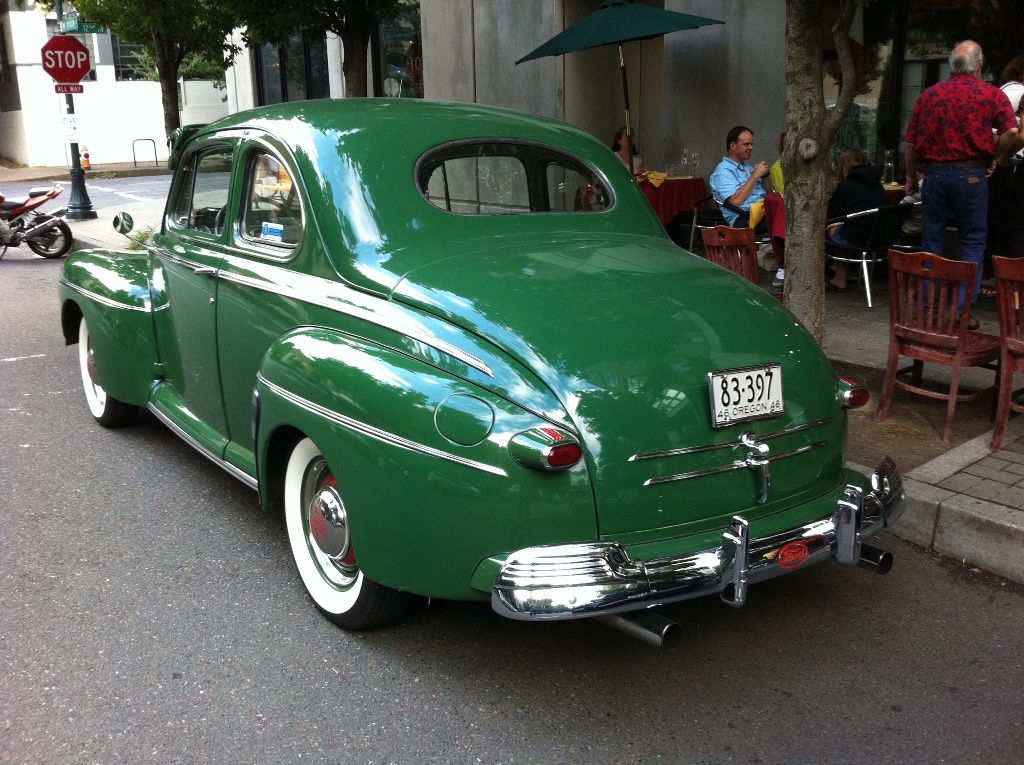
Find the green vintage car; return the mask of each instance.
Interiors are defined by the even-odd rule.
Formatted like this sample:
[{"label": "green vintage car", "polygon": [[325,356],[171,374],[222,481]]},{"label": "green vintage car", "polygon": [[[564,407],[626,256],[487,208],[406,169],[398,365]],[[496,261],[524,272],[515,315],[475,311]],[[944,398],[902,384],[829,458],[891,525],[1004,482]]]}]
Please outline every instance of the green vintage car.
[{"label": "green vintage car", "polygon": [[745,603],[748,584],[831,558],[887,569],[891,557],[862,543],[897,517],[905,502],[900,474],[887,459],[870,480],[845,469],[846,409],[863,402],[865,392],[840,378],[796,318],[760,288],[672,244],[626,167],[599,141],[558,121],[478,105],[357,99],[286,104],[242,113],[176,133],[171,160],[175,172],[163,221],[144,252],[89,250],[68,257],[59,286],[66,342],[77,343],[87,404],[100,426],[126,426],[143,406],[208,458],[257,491],[263,507],[283,510],[298,572],[315,605],[342,628],[365,629],[397,616],[412,595],[488,601],[503,616],[527,621],[595,617],[662,637],[673,631],[646,610],[659,604],[716,592],[734,606]]}]

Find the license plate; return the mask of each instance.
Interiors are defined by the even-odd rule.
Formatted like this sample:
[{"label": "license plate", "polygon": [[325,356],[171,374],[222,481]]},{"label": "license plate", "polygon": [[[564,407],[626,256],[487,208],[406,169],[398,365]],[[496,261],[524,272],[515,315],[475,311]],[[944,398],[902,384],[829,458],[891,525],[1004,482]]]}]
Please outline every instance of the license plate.
[{"label": "license plate", "polygon": [[709,384],[713,427],[723,427],[734,423],[779,415],[784,412],[784,402],[781,365],[777,364],[763,366],[711,372],[709,376]]}]

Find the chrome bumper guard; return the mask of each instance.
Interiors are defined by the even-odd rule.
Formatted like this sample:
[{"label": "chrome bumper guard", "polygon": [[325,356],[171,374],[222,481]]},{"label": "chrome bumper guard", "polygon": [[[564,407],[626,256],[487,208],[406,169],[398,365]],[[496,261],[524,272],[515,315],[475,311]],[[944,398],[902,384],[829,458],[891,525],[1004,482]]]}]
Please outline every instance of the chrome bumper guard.
[{"label": "chrome bumper guard", "polygon": [[888,570],[888,561],[879,560],[885,553],[863,545],[863,541],[890,525],[903,513],[906,498],[901,475],[892,459],[886,456],[871,477],[871,490],[849,483],[831,516],[767,537],[750,539],[748,521],[736,515],[720,546],[681,557],[633,561],[623,546],[615,542],[592,542],[531,547],[512,553],[506,560],[492,590],[491,607],[502,616],[519,620],[550,620],[580,618],[638,610],[665,603],[717,593],[729,604],[740,608],[746,601],[747,586],[834,557],[842,564],[855,565],[865,560],[883,573]]}]

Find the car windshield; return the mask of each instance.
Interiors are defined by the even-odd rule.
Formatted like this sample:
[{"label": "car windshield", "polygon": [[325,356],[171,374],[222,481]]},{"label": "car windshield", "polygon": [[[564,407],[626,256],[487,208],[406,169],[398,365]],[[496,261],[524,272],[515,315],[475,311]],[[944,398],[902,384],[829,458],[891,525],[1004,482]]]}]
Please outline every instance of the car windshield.
[{"label": "car windshield", "polygon": [[421,159],[417,175],[420,191],[431,204],[449,212],[466,215],[496,215],[533,213],[598,212],[610,208],[612,199],[608,186],[595,170],[579,159],[553,148],[537,144],[507,141],[463,142],[442,147]]}]

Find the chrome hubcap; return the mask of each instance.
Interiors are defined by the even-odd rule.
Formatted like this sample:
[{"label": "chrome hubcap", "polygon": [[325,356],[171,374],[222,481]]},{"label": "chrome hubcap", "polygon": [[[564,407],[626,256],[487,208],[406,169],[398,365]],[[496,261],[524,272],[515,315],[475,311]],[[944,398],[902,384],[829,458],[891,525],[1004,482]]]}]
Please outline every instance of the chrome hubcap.
[{"label": "chrome hubcap", "polygon": [[311,472],[305,518],[310,550],[324,578],[337,587],[347,587],[355,581],[359,573],[351,541],[346,509],[333,476],[322,474],[327,465],[321,464]]},{"label": "chrome hubcap", "polygon": [[308,520],[311,535],[314,542],[321,552],[333,561],[342,561],[349,549],[349,538],[347,516],[342,499],[334,486],[328,485],[320,488],[314,495],[309,505]]}]

